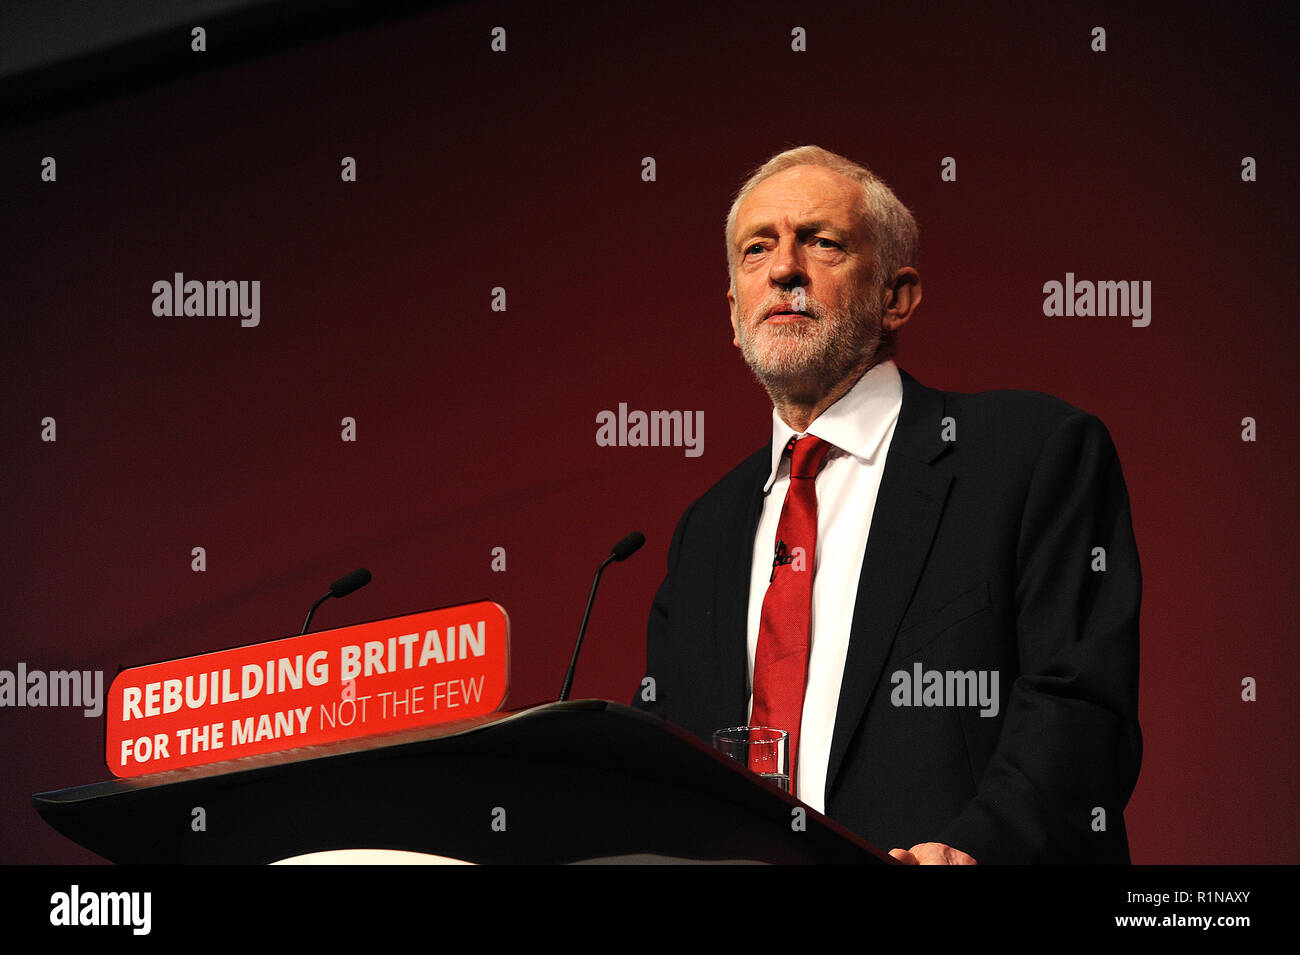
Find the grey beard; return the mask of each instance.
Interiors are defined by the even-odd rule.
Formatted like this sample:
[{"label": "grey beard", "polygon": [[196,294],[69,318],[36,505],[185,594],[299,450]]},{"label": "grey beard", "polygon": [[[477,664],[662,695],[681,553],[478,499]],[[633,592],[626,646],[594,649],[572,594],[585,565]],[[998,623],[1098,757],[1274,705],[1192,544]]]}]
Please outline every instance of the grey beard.
[{"label": "grey beard", "polygon": [[809,300],[806,309],[817,321],[817,327],[810,329],[795,327],[780,336],[799,342],[796,347],[769,358],[764,358],[749,331],[739,336],[742,355],[775,404],[814,404],[856,371],[858,377],[874,364],[882,341],[881,312],[873,310],[872,303],[861,303],[850,309],[846,327],[825,341],[817,341],[817,335],[825,333],[825,323],[835,319],[824,306]]}]

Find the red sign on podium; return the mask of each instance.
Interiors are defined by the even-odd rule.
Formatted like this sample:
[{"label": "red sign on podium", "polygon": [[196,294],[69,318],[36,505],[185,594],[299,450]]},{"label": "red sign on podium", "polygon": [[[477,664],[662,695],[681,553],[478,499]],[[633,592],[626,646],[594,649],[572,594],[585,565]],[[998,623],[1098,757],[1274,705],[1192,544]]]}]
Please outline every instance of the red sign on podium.
[{"label": "red sign on podium", "polygon": [[106,761],[115,776],[127,777],[374,734],[441,723],[494,712],[503,704],[509,684],[509,620],[503,608],[494,602],[481,601],[124,670],[114,680],[108,692]]}]

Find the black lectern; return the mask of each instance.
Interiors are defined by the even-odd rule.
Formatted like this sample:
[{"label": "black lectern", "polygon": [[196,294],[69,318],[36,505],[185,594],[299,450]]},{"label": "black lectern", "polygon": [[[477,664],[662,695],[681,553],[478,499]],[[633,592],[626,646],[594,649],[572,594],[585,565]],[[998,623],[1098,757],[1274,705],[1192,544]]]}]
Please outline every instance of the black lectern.
[{"label": "black lectern", "polygon": [[583,700],[551,704],[454,723],[37,794],[33,806],[56,830],[113,862],[133,864],[188,863],[268,863],[311,852],[356,848],[406,850],[489,864],[551,864],[585,862],[720,862],[876,864],[893,862],[886,854],[661,719],[607,700]]}]

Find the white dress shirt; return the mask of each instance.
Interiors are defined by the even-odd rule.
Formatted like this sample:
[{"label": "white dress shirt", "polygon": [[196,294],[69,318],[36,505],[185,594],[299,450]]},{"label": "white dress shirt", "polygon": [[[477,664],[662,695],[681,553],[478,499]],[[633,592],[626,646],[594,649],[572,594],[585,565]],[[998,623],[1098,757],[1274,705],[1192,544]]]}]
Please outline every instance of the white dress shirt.
[{"label": "white dress shirt", "polygon": [[[848,392],[813,421],[806,432],[834,445],[815,482],[818,504],[811,619],[809,665],[796,765],[797,798],[823,813],[829,755],[860,574],[881,477],[902,402],[902,381],[893,360],[871,368]],[[796,432],[773,410],[772,466],[755,540],[748,614],[748,665],[751,713],[754,663],[763,602],[771,575],[777,528],[789,484],[790,459],[782,453],[787,442]]]}]

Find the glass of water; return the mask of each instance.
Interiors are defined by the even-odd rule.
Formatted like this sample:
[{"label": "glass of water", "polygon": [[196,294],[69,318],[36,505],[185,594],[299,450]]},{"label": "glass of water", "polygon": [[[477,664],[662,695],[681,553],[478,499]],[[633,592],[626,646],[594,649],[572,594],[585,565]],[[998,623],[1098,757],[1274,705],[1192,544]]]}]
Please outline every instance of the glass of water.
[{"label": "glass of water", "polygon": [[716,730],[713,734],[713,744],[715,749],[744,765],[753,772],[777,786],[781,791],[789,793],[790,777],[788,764],[789,734],[785,730],[769,727],[740,726]]}]

